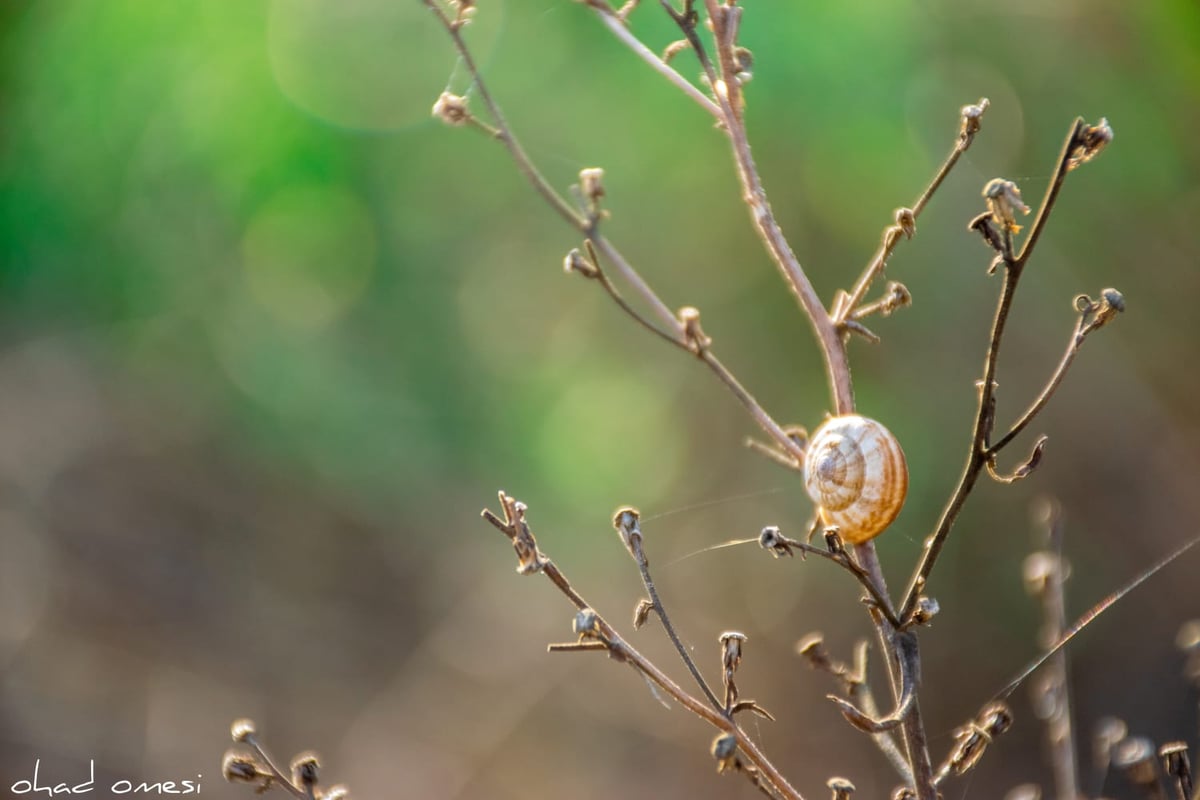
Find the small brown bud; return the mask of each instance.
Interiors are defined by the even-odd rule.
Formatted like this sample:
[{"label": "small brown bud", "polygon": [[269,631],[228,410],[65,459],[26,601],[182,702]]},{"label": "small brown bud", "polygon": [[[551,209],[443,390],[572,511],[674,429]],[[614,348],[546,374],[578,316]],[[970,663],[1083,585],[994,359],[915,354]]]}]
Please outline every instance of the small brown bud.
[{"label": "small brown bud", "polygon": [[960,135],[966,138],[971,137],[981,129],[981,121],[984,113],[990,105],[990,101],[986,97],[980,99],[978,103],[964,106],[961,110],[960,114],[961,118],[961,131]]},{"label": "small brown bud", "polygon": [[265,768],[252,756],[232,750],[225,753],[222,764],[223,777],[230,782],[257,783],[265,774]]},{"label": "small brown bud", "polygon": [[730,671],[736,670],[740,664],[742,653],[743,645],[747,638],[745,634],[734,631],[727,631],[720,635],[719,640],[723,647],[722,658],[722,663],[725,670]]},{"label": "small brown bud", "polygon": [[1069,155],[1068,169],[1072,170],[1091,160],[1106,146],[1113,140],[1113,131],[1106,118],[1102,117],[1097,124],[1085,127],[1076,144]]},{"label": "small brown bud", "polygon": [[711,754],[718,763],[717,769],[720,774],[736,767],[738,743],[735,735],[728,733],[722,733],[715,738],[711,747]]},{"label": "small brown bud", "polygon": [[291,762],[290,769],[293,783],[297,786],[310,787],[316,784],[320,767],[319,760],[316,754],[310,751],[306,751],[297,755]]},{"label": "small brown bud", "polygon": [[639,547],[642,535],[639,522],[640,515],[637,509],[632,507],[621,507],[614,513],[613,524],[626,548],[634,558],[638,558],[635,548],[635,540]]},{"label": "small brown bud", "polygon": [[256,728],[254,722],[246,717],[235,721],[231,727],[231,736],[234,742],[242,743],[246,742],[256,735]]},{"label": "small brown bud", "polygon": [[896,209],[894,216],[895,222],[907,239],[912,239],[916,231],[916,224],[914,212],[909,208],[903,207]]},{"label": "small brown bud", "polygon": [[682,328],[684,337],[689,347],[694,353],[699,354],[711,347],[712,339],[705,334],[700,325],[700,311],[693,307],[688,306],[680,309],[678,313],[678,318]]},{"label": "small brown bud", "polygon": [[472,118],[467,108],[467,97],[456,95],[444,90],[432,107],[432,115],[446,124],[453,126],[461,126],[465,124]]},{"label": "small brown bud", "polygon": [[928,596],[921,595],[918,599],[916,607],[913,612],[912,618],[913,624],[924,626],[930,624],[933,618],[940,610],[940,605],[936,599]]},{"label": "small brown bud", "polygon": [[588,279],[598,277],[599,271],[596,266],[577,248],[572,248],[564,258],[563,263],[564,272],[568,274],[577,273]]},{"label": "small brown bud", "polygon": [[1165,773],[1179,789],[1183,792],[1185,797],[1191,797],[1193,789],[1193,776],[1191,770],[1187,742],[1177,741],[1161,745],[1158,752]]},{"label": "small brown bud", "polygon": [[653,604],[649,599],[643,598],[639,600],[634,612],[633,623],[634,629],[638,630],[644,625],[648,618],[649,614],[653,609]]},{"label": "small brown bud", "polygon": [[598,617],[595,611],[590,608],[585,608],[578,611],[573,620],[573,632],[579,636],[581,641],[587,638],[597,637],[599,633],[598,622]]},{"label": "small brown bud", "polygon": [[604,169],[594,167],[582,169],[579,174],[580,189],[584,197],[594,206],[605,196],[605,190],[603,184]]},{"label": "small brown bud", "polygon": [[1019,211],[1024,214],[1028,214],[1031,209],[1023,202],[1019,188],[1015,182],[999,178],[995,178],[988,182],[983,189],[983,195],[986,200],[993,221],[998,225],[1009,230],[1013,233],[1019,233],[1021,226],[1016,223],[1015,211]]},{"label": "small brown bud", "polygon": [[855,790],[854,784],[846,778],[836,776],[831,778],[827,782],[827,786],[832,792],[832,800],[850,800]]},{"label": "small brown bud", "polygon": [[792,546],[782,534],[780,528],[776,526],[767,526],[762,529],[759,538],[760,547],[771,552],[773,557],[779,558],[785,555],[792,556],[793,552]]}]

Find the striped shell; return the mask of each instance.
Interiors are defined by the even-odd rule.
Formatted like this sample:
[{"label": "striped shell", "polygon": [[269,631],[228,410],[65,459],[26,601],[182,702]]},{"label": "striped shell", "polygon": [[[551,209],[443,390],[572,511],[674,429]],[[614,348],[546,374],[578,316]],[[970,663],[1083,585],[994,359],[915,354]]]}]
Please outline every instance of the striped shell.
[{"label": "striped shell", "polygon": [[852,544],[862,543],[881,533],[897,516],[903,505],[907,491],[908,475],[905,457],[896,438],[879,422],[857,415],[845,415],[828,419],[812,435],[806,451],[804,478],[806,490],[818,507],[823,524],[837,527],[843,540]]}]

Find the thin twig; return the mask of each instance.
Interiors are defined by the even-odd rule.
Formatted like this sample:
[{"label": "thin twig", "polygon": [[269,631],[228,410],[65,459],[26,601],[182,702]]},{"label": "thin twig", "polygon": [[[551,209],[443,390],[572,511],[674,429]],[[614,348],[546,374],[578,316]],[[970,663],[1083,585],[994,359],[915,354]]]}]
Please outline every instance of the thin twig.
[{"label": "thin twig", "polygon": [[658,619],[688,670],[712,706],[721,713],[729,714],[728,706],[719,700],[703,676],[687,648],[679,637],[659,596],[650,573],[648,559],[643,548],[643,539],[637,512],[631,508],[618,511],[614,522],[636,563],[645,589]]},{"label": "thin twig", "polygon": [[609,6],[597,0],[589,0],[588,4],[612,34],[652,68],[685,93],[706,111],[720,121],[722,117],[720,108],[698,88],[663,60],[631,32],[626,25]]},{"label": "thin twig", "polygon": [[[745,202],[762,241],[805,313],[816,335],[825,361],[836,415],[851,413],[854,407],[852,383],[844,346],[837,330],[790,246],[773,214],[754,160],[739,107],[741,95],[736,63],[730,38],[730,28],[741,12],[741,7],[720,6],[717,0],[705,0],[716,41],[720,74],[713,87],[723,113]],[[695,35],[694,27],[683,27],[685,34]]]},{"label": "thin twig", "polygon": [[499,107],[486,87],[475,61],[459,30],[438,6],[435,0],[422,0],[443,26],[452,40],[497,130],[496,138],[504,144],[520,172],[553,210],[566,222],[594,241],[597,248],[617,269],[623,280],[627,281],[665,324],[670,324],[674,319],[673,313],[657,296],[644,280],[606,239],[595,231],[595,221],[581,214],[551,186],[528,156],[508,125]]},{"label": "thin twig", "polygon": [[878,610],[893,626],[899,626],[899,620],[892,609],[890,601],[886,595],[882,593],[868,571],[855,561],[841,545],[827,550],[784,536],[777,527],[772,526],[764,530],[759,539],[760,544],[765,548],[774,551],[777,555],[782,554],[791,555],[791,550],[797,550],[806,555],[815,555],[838,565],[850,573],[866,591],[874,608]]},{"label": "thin twig", "polygon": [[989,449],[988,442],[994,420],[996,361],[1017,284],[1025,266],[1057,200],[1062,185],[1071,167],[1071,156],[1080,141],[1080,136],[1085,127],[1082,119],[1075,119],[1062,148],[1051,183],[1026,241],[1018,254],[1013,256],[1011,232],[1006,225],[1001,254],[1005,263],[1004,282],[990,333],[983,378],[979,385],[980,395],[968,457],[957,486],[946,506],[933,533],[927,540],[923,555],[910,580],[899,614],[902,621],[911,615],[935,565],[950,532],[982,470],[1000,448]]},{"label": "thin twig", "polygon": [[835,324],[844,325],[862,302],[872,282],[883,272],[892,253],[903,236],[910,238],[915,234],[915,223],[929,201],[961,157],[970,146],[980,128],[980,118],[989,105],[987,98],[981,98],[977,104],[964,107],[961,112],[959,132],[951,151],[911,209],[898,209],[896,223],[886,229],[882,236],[880,248],[864,270],[851,292],[840,297],[832,314]]},{"label": "thin twig", "polygon": [[709,367],[716,376],[734,395],[764,432],[797,464],[802,463],[804,452],[786,431],[758,402],[753,396],[711,350],[711,342],[698,342],[688,339],[677,318],[673,318],[672,333],[663,331],[643,316],[626,301],[604,270],[592,248],[592,244],[590,240],[585,243],[592,258],[590,266],[594,268],[594,275],[585,275],[597,280],[615,303],[642,327],[663,340],[695,356]]},{"label": "thin twig", "polygon": [[[709,707],[706,702],[692,696],[624,640],[610,624],[597,614],[595,622],[603,639],[609,643],[609,652],[632,667],[686,709],[714,727],[736,737],[740,749],[785,800],[803,800],[803,796],[793,787],[734,720]],[[482,517],[512,540],[527,534],[532,542],[532,534],[525,520],[525,506],[501,491],[500,502],[505,518],[501,519],[487,508],[483,510]],[[535,570],[544,574],[580,612],[590,607],[553,562],[540,554],[540,567]]]}]

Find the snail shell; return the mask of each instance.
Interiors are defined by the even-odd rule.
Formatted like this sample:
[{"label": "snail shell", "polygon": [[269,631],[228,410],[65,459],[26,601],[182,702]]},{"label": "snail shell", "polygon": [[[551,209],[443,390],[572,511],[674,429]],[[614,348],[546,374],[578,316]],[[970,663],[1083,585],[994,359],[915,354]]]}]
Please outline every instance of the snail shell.
[{"label": "snail shell", "polygon": [[897,439],[879,422],[857,415],[846,415],[829,418],[814,433],[807,447],[804,469],[805,489],[817,505],[823,524],[837,527],[843,540],[852,544],[862,543],[881,533],[897,516],[904,503],[908,482],[906,461]]}]

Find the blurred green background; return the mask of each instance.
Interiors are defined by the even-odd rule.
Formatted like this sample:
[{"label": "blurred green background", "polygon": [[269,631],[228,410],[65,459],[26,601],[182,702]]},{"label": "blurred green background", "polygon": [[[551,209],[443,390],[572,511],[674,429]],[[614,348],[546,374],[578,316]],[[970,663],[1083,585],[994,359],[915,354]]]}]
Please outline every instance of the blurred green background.
[{"label": "blurred green background", "polygon": [[[741,446],[754,427],[711,374],[626,321],[596,287],[561,274],[561,256],[578,241],[532,193],[495,142],[429,119],[439,92],[470,88],[447,39],[416,0],[18,2],[0,8],[0,786],[31,776],[34,761],[63,780],[82,779],[90,759],[103,782],[202,778],[206,795],[246,797],[218,776],[230,720],[250,715],[281,759],[311,747],[358,797],[754,797],[745,781],[711,775],[710,731],[680,709],[663,710],[635,675],[599,657],[548,657],[544,643],[570,637],[570,608],[544,581],[517,578],[509,545],[477,517],[501,487],[528,503],[540,542],[602,614],[625,621],[641,589],[608,521],[617,504],[640,506],[661,591],[704,667],[716,676],[718,632],[732,627],[750,634],[739,686],[780,717],[757,732],[802,792],[821,797],[829,774],[848,775],[867,796],[883,796],[895,782],[884,762],[822,697],[832,687],[793,656],[795,639],[820,628],[840,655],[869,630],[851,583],[821,562],[773,561],[752,547],[672,560],[773,523],[798,536],[811,510],[796,479]],[[1200,245],[1200,11],[1192,1],[857,2],[747,4],[742,41],[757,57],[748,91],[750,136],[775,209],[823,298],[852,283],[897,206],[911,204],[952,143],[961,105],[990,97],[983,132],[892,260],[888,275],[910,287],[915,305],[873,325],[883,344],[851,344],[859,407],[899,435],[913,470],[908,507],[878,547],[898,592],[962,466],[997,279],[966,220],[983,210],[979,190],[993,176],[1015,179],[1034,205],[1073,117],[1109,118],[1116,142],[1071,178],[1022,286],[1000,366],[1000,423],[1018,416],[1057,362],[1073,323],[1072,297],[1115,285],[1130,311],[1092,340],[1036,429],[1051,436],[1042,468],[1018,486],[980,485],[931,586],[944,611],[924,638],[924,706],[937,757],[950,746],[949,734],[1036,653],[1037,609],[1020,587],[1020,563],[1034,542],[1029,507],[1040,493],[1058,496],[1066,511],[1072,617],[1197,531]],[[605,167],[611,237],[671,306],[698,305],[719,354],[780,420],[815,426],[830,402],[812,335],[751,231],[724,140],[704,113],[634,58],[577,2],[488,2],[467,32],[490,86],[535,160],[564,189],[584,166]],[[1159,741],[1195,737],[1197,713],[1172,641],[1180,623],[1200,613],[1193,554],[1104,616],[1070,649],[1078,720],[1085,729],[1109,713]],[[994,798],[1019,781],[1049,781],[1025,690],[1016,694],[1017,726],[986,758],[969,792]],[[655,3],[645,3],[633,26],[657,50],[674,38]],[[652,625],[631,641],[683,677]]]}]

